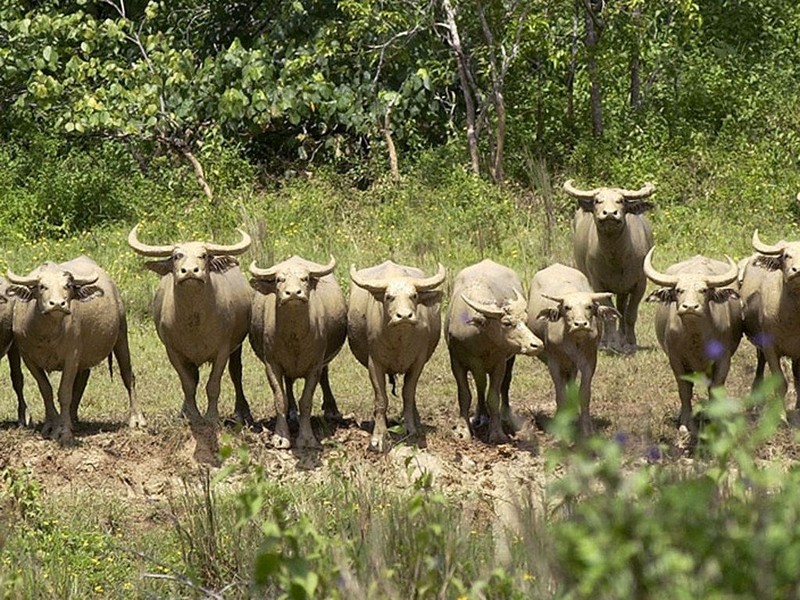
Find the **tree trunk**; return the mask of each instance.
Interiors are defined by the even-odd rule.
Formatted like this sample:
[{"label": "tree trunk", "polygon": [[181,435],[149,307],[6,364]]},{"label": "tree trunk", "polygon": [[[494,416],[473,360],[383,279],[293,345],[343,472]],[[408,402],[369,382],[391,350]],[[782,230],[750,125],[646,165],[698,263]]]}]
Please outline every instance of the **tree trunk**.
[{"label": "tree trunk", "polygon": [[632,15],[633,29],[635,37],[631,53],[630,64],[630,105],[633,111],[638,112],[641,108],[641,82],[640,59],[640,50],[638,38],[639,30],[639,23],[641,19],[641,11],[638,7]]},{"label": "tree trunk", "polygon": [[476,128],[476,110],[469,80],[469,66],[461,44],[461,41],[455,17],[455,12],[449,0],[442,0],[442,6],[445,12],[449,33],[448,42],[455,53],[460,83],[465,104],[465,115],[467,131],[467,139],[471,171],[477,175],[480,175],[480,167],[478,143],[478,138]]},{"label": "tree trunk", "polygon": [[594,137],[598,138],[602,136],[603,130],[602,97],[597,65],[596,52],[602,30],[602,24],[594,10],[591,0],[584,0],[585,14],[585,35],[584,42],[587,52],[587,70],[589,75],[591,86],[590,98],[591,102],[592,129]]},{"label": "tree trunk", "polygon": [[195,173],[198,182],[209,201],[213,202],[214,199],[212,191],[205,178],[204,171],[200,162],[189,149],[184,146],[179,149],[181,153],[191,164]]},{"label": "tree trunk", "polygon": [[574,99],[574,84],[577,67],[577,60],[579,39],[578,18],[580,9],[579,4],[579,0],[576,0],[575,7],[575,12],[573,16],[573,25],[571,49],[571,55],[566,83],[567,87],[567,105],[566,110],[568,123],[574,129],[575,122]]},{"label": "tree trunk", "polygon": [[397,154],[396,147],[393,140],[390,123],[390,117],[393,106],[391,102],[387,105],[384,117],[383,135],[386,142],[389,156],[391,179],[396,182],[400,179],[398,159]]}]

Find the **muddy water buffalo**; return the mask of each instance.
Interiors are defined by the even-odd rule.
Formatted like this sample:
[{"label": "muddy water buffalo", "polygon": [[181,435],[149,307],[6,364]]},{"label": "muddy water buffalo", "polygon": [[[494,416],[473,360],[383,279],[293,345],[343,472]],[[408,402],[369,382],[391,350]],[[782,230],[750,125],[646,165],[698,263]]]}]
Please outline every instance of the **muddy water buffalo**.
[{"label": "muddy water buffalo", "polygon": [[576,269],[560,264],[554,264],[536,273],[531,282],[528,304],[528,324],[532,332],[544,341],[544,351],[538,356],[547,366],[554,384],[557,410],[562,410],[566,399],[566,387],[569,382],[575,382],[580,373],[580,385],[579,389],[580,405],[579,427],[582,435],[588,436],[593,431],[589,411],[592,381],[597,365],[597,354],[605,320],[620,318],[619,313],[613,308],[604,304],[613,296],[610,292],[594,292],[586,276]]},{"label": "muddy water buffalo", "polygon": [[638,316],[638,308],[646,290],[646,279],[642,268],[644,256],[653,245],[651,226],[642,214],[654,207],[651,203],[643,201],[656,190],[650,183],[635,191],[618,188],[598,188],[590,190],[579,190],[570,180],[564,183],[564,191],[578,200],[578,207],[574,219],[574,256],[577,268],[586,275],[595,292],[611,292],[616,295],[616,306],[622,317],[618,332],[615,324],[609,324],[603,342],[611,349],[627,353],[636,352],[635,324]]},{"label": "muddy water buffalo", "polygon": [[[487,259],[464,269],[456,276],[445,327],[452,371],[456,380],[461,422],[457,427],[456,434],[465,439],[471,439],[470,422],[471,393],[466,373],[471,372],[475,381],[478,400],[478,420],[486,410],[489,420],[489,443],[502,443],[509,440],[502,425],[512,428],[508,397],[511,380],[514,356],[518,354],[537,355],[542,349],[542,340],[533,334],[527,326],[528,314],[521,281],[513,270]],[[487,376],[489,381],[487,398]]]},{"label": "muddy water buffalo", "polygon": [[731,359],[739,344],[742,334],[742,314],[738,290],[738,265],[728,257],[727,263],[698,255],[669,267],[664,274],[658,271],[652,265],[653,248],[648,252],[643,265],[647,277],[661,287],[648,295],[647,302],[658,302],[655,318],[656,333],[659,343],[666,354],[677,382],[681,405],[679,423],[695,435],[698,429],[692,414],[693,384],[685,379],[688,374],[701,373],[707,375],[711,387],[723,386],[730,368]]},{"label": "muddy water buffalo", "polygon": [[782,240],[772,245],[762,243],[756,230],[753,235],[752,244],[758,254],[748,262],[743,270],[741,290],[745,334],[757,348],[757,359],[756,376],[752,386],[757,387],[763,379],[765,363],[769,365],[771,372],[779,377],[779,394],[784,398],[788,385],[779,360],[784,356],[791,358],[795,389],[798,393],[795,409],[800,410],[800,340],[800,268],[800,241],[787,242]]},{"label": "muddy water buffalo", "polygon": [[[71,443],[80,400],[84,392],[92,368],[114,353],[129,397],[129,423],[131,427],[143,426],[145,422],[137,403],[127,335],[127,324],[123,302],[116,286],[107,274],[90,258],[83,256],[64,263],[45,263],[23,278],[8,270],[7,277],[10,283],[5,293],[16,298],[13,314],[14,339],[24,362],[37,382],[45,404],[44,435],[52,437],[63,444]],[[50,371],[62,371],[58,392],[60,413],[54,405],[52,388],[47,375]]]},{"label": "muddy water buffalo", "polygon": [[381,452],[386,449],[388,396],[386,390],[387,375],[392,381],[395,375],[403,375],[402,397],[405,428],[410,436],[415,436],[421,426],[416,404],[416,387],[424,366],[435,350],[441,335],[441,322],[439,308],[442,293],[440,289],[447,273],[440,263],[436,275],[428,277],[419,269],[387,261],[379,265],[359,270],[351,265],[350,274],[352,284],[348,308],[347,338],[352,352],[359,362],[367,367],[374,392],[374,428],[369,448]]},{"label": "muddy water buffalo", "polygon": [[277,415],[276,433],[272,443],[279,448],[291,448],[287,416],[291,410],[289,393],[295,379],[304,378],[305,383],[299,404],[300,427],[295,446],[301,448],[321,448],[311,429],[312,398],[318,382],[323,384],[323,409],[327,417],[337,417],[339,413],[328,379],[328,365],[341,349],[347,333],[347,309],[343,293],[332,273],[336,264],[333,257],[327,265],[322,265],[294,256],[269,268],[258,268],[253,261],[249,270],[253,277],[252,284],[255,289],[249,339],[256,354],[265,365],[268,380],[274,396]]},{"label": "muddy water buffalo", "polygon": [[12,384],[17,400],[18,417],[17,421],[20,426],[27,426],[31,424],[31,417],[24,399],[23,386],[23,379],[20,356],[13,337],[13,310],[15,301],[14,297],[6,294],[8,287],[8,281],[0,276],[0,357],[7,355],[8,359]]},{"label": "muddy water buffalo", "polygon": [[157,332],[166,349],[168,358],[180,377],[184,398],[181,413],[196,422],[201,419],[196,402],[196,390],[199,380],[199,367],[210,362],[212,366],[206,387],[208,402],[206,419],[215,424],[218,420],[218,404],[221,377],[230,358],[229,372],[235,389],[235,418],[240,422],[252,422],[249,406],[243,392],[241,359],[242,345],[249,331],[253,292],[233,256],[241,254],[249,248],[252,239],[240,229],[241,241],[231,246],[203,242],[191,242],[158,246],[146,245],[137,239],[137,226],[130,231],[128,242],[132,249],[140,255],[162,259],[145,263],[146,267],[162,277],[151,305]]}]

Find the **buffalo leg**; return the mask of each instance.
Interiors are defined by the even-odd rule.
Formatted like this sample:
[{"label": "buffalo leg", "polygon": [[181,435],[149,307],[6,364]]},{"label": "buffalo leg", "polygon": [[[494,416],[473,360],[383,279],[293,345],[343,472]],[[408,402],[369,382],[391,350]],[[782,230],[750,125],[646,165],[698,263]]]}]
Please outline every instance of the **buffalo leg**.
[{"label": "buffalo leg", "polygon": [[199,412],[196,402],[196,391],[199,380],[199,367],[183,359],[168,349],[168,356],[179,377],[184,397],[183,404],[180,412],[181,416],[187,418],[192,422],[199,422],[202,418]]},{"label": "buffalo leg", "polygon": [[791,365],[796,396],[795,405],[795,410],[800,410],[800,360],[793,358],[791,361]]},{"label": "buffalo leg", "polygon": [[457,384],[457,396],[461,421],[455,430],[456,435],[461,438],[467,440],[471,439],[470,424],[471,392],[468,380],[466,367],[451,354],[450,357],[451,369]]},{"label": "buffalo leg", "polygon": [[675,373],[681,405],[679,419],[679,425],[686,427],[693,439],[697,437],[697,426],[692,413],[692,406],[693,384],[683,379],[684,373]]},{"label": "buffalo leg", "polygon": [[326,419],[334,421],[339,421],[342,417],[340,410],[339,410],[334,396],[331,387],[329,379],[329,370],[328,365],[325,365],[322,370],[320,378],[320,386],[322,390],[323,398],[322,409],[323,407],[323,413]]},{"label": "buffalo leg", "polygon": [[242,347],[240,344],[231,354],[229,358],[228,369],[231,381],[234,387],[235,393],[235,399],[234,418],[237,423],[250,426],[254,424],[249,405],[243,390],[242,375]]},{"label": "buffalo leg", "polygon": [[229,353],[226,352],[217,356],[216,360],[213,361],[206,385],[207,407],[205,418],[211,425],[217,425],[219,420],[218,402],[221,390],[221,380],[228,362]]},{"label": "buffalo leg", "polygon": [[756,365],[754,378],[752,386],[752,390],[754,393],[759,386],[760,386],[763,381],[766,363],[766,359],[762,349],[756,348],[757,361]]},{"label": "buffalo leg", "polygon": [[33,421],[25,401],[23,392],[24,380],[21,365],[21,360],[16,344],[12,344],[8,352],[8,358],[10,373],[13,389],[17,398],[18,408],[18,424],[22,427],[30,426]]},{"label": "buffalo leg", "polygon": [[591,388],[593,378],[596,367],[596,354],[584,364],[580,365],[572,371],[571,378],[574,381],[577,377],[578,370],[580,373],[580,385],[579,389],[580,403],[580,411],[579,424],[581,435],[588,437],[593,433],[593,427],[590,414]]},{"label": "buffalo leg", "polygon": [[86,388],[91,371],[90,369],[84,369],[77,372],[73,385],[72,394],[72,401],[70,407],[70,415],[74,426],[78,424],[78,411],[80,403]]},{"label": "buffalo leg", "polygon": [[514,417],[510,407],[510,399],[509,395],[515,361],[515,355],[507,360],[505,373],[501,385],[500,396],[501,394],[501,404],[500,408],[501,414],[501,422],[505,431],[512,434],[516,432],[516,428],[514,422]]},{"label": "buffalo leg", "polygon": [[127,321],[123,320],[120,333],[114,348],[113,353],[117,361],[121,378],[128,394],[129,403],[128,416],[128,424],[130,428],[137,428],[146,426],[146,420],[141,411],[138,403],[136,391],[136,382],[132,367],[127,331]]},{"label": "buffalo leg", "polygon": [[416,405],[416,389],[424,364],[423,359],[412,366],[411,370],[404,375],[402,392],[404,421],[407,434],[413,438],[418,434],[419,424],[419,416]]},{"label": "buffalo leg", "polygon": [[637,349],[637,341],[635,331],[635,327],[638,316],[638,309],[646,290],[646,280],[643,279],[640,283],[638,283],[631,293],[624,295],[624,311],[619,311],[623,318],[623,351],[627,353],[634,353]]},{"label": "buffalo leg", "polygon": [[44,402],[45,408],[45,417],[42,430],[43,436],[50,438],[57,426],[58,414],[54,404],[53,390],[45,371],[36,365],[31,363],[26,360],[25,363],[28,369],[36,381]]},{"label": "buffalo leg", "polygon": [[311,417],[313,402],[313,396],[321,375],[321,368],[317,368],[309,371],[305,379],[304,385],[299,404],[299,430],[296,445],[299,448],[322,449],[321,445],[314,435],[311,423]]},{"label": "buffalo leg", "polygon": [[287,404],[286,415],[290,421],[296,421],[298,418],[298,408],[294,392],[294,379],[287,376],[284,377],[284,382],[286,393]]},{"label": "buffalo leg", "polygon": [[60,422],[54,434],[54,438],[62,445],[71,445],[74,441],[73,433],[72,408],[72,393],[75,385],[75,381],[79,374],[76,365],[65,364],[61,377],[58,390],[58,398],[60,410]]},{"label": "buffalo leg", "polygon": [[281,449],[286,449],[291,448],[291,441],[289,428],[287,419],[288,405],[285,383],[285,379],[282,371],[278,365],[266,361],[265,369],[269,384],[273,394],[276,413],[276,420],[275,433],[272,438],[272,443],[274,447]]},{"label": "buffalo leg", "polygon": [[488,442],[494,444],[505,443],[509,441],[509,438],[502,428],[500,405],[501,404],[500,391],[506,368],[506,361],[502,360],[496,364],[489,374],[489,386],[486,400],[486,404],[489,414],[489,427]]},{"label": "buffalo leg", "polygon": [[486,371],[481,367],[471,371],[475,383],[477,400],[476,405],[476,413],[472,423],[473,428],[481,427],[489,422],[489,410],[486,403],[487,377]]},{"label": "buffalo leg", "polygon": [[772,374],[777,376],[779,382],[777,390],[778,397],[783,401],[785,397],[788,387],[787,381],[780,362],[780,357],[773,347],[763,349],[763,354]]},{"label": "buffalo leg", "polygon": [[368,369],[374,393],[374,426],[369,449],[379,452],[383,452],[388,449],[387,444],[387,422],[388,398],[386,390],[386,371],[374,361],[372,356],[369,356],[368,363]]}]

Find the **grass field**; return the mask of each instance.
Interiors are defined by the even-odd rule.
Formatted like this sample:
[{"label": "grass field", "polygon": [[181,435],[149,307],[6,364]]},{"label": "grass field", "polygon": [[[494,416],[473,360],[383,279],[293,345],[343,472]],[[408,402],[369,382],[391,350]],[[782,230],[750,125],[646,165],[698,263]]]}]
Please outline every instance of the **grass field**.
[{"label": "grass field", "polygon": [[[331,382],[346,423],[333,427],[319,418],[313,422],[325,448],[321,453],[281,451],[269,447],[269,430],[274,424],[274,405],[262,367],[246,343],[244,355],[244,388],[263,431],[193,431],[176,416],[181,402],[180,386],[146,311],[158,280],[125,245],[126,226],[60,242],[39,242],[6,249],[2,262],[21,274],[47,259],[62,260],[84,252],[94,257],[117,281],[129,307],[131,348],[139,399],[149,423],[145,431],[128,431],[125,424],[126,396],[116,370],[112,379],[103,365],[95,368],[84,397],[76,448],[60,448],[36,432],[14,428],[15,401],[9,385],[0,387],[0,463],[4,468],[0,582],[11,597],[53,597],[278,596],[417,597],[555,597],[560,581],[543,523],[555,514],[549,484],[562,473],[546,463],[559,444],[542,426],[554,413],[553,388],[543,364],[536,359],[517,359],[511,405],[524,424],[514,443],[498,447],[458,441],[450,433],[458,417],[454,384],[443,340],[425,370],[418,387],[418,406],[425,429],[425,447],[416,450],[399,440],[386,457],[367,453],[373,397],[367,374],[345,347],[331,365]],[[439,259],[448,267],[447,289],[457,270],[484,255],[516,267],[527,283],[537,268],[555,260],[571,263],[568,219],[559,220],[551,241],[550,259],[542,255],[542,229],[533,218],[536,208],[510,209],[515,219],[498,227],[504,237],[489,245],[473,231],[452,230],[446,238],[447,224],[429,224],[441,230],[438,242],[422,248],[395,234],[394,242],[377,239],[383,226],[351,214],[352,227],[342,226],[340,237],[323,239],[299,230],[287,235],[292,219],[275,219],[272,240],[259,224],[258,209],[247,214],[245,226],[255,234],[254,250],[241,258],[242,265],[296,252],[324,262],[330,252],[340,260],[336,273],[345,286],[348,264],[369,265],[390,256],[430,270]],[[691,469],[694,461],[675,425],[679,405],[676,385],[653,331],[654,305],[642,304],[637,330],[641,349],[633,356],[602,354],[594,382],[591,412],[600,437],[618,441],[626,464],[637,467],[657,455],[663,463]],[[286,562],[264,588],[253,588],[254,556],[271,548],[263,530],[242,515],[241,490],[259,490],[282,528],[283,552],[315,557],[316,572]],[[660,268],[710,245],[707,254],[726,252],[738,259],[748,253],[750,230],[671,231],[670,214],[655,215]],[[753,347],[744,339],[734,360],[727,388],[734,398],[749,393],[755,359]],[[786,463],[798,457],[798,445],[793,430],[783,427],[758,449],[758,460]],[[233,449],[226,465],[234,465],[246,446],[249,467],[212,484],[218,447]],[[25,391],[37,424],[43,417],[42,401],[29,375]],[[234,392],[226,376],[220,402],[221,415],[231,414]],[[767,221],[765,238],[792,237],[792,230]],[[198,402],[203,411],[206,369],[202,371]],[[400,400],[391,399],[390,414],[400,417]],[[314,415],[320,415],[321,396],[317,391]]]}]

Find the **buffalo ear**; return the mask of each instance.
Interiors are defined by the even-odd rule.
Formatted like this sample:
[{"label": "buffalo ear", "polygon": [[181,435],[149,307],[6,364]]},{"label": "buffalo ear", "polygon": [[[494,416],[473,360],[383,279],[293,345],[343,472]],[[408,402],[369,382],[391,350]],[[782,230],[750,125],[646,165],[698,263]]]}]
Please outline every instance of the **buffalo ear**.
[{"label": "buffalo ear", "polygon": [[755,258],[752,264],[770,271],[782,270],[783,266],[783,255],[760,255]]},{"label": "buffalo ear", "polygon": [[262,278],[251,278],[250,283],[251,287],[258,292],[265,295],[268,295],[276,292],[276,288],[275,284],[276,282],[275,278],[268,279]]},{"label": "buffalo ear", "polygon": [[97,297],[101,297],[104,295],[104,291],[100,287],[90,284],[88,285],[82,285],[73,287],[77,299],[82,302],[90,300]]},{"label": "buffalo ear", "polygon": [[623,317],[616,308],[606,305],[597,305],[597,316],[603,320],[619,320]]},{"label": "buffalo ear", "polygon": [[584,212],[593,213],[594,209],[594,198],[578,198],[578,205],[579,209],[583,210]]},{"label": "buffalo ear", "polygon": [[212,272],[223,273],[235,266],[239,266],[239,262],[234,257],[227,255],[214,255],[209,260],[209,270]]},{"label": "buffalo ear", "polygon": [[561,317],[561,313],[559,309],[560,308],[550,307],[541,310],[537,315],[536,319],[541,320],[546,320],[552,322],[558,321]]},{"label": "buffalo ear", "polygon": [[626,213],[628,213],[636,215],[640,215],[646,212],[655,208],[655,205],[650,202],[639,200],[629,200],[631,201],[626,201],[625,206]]},{"label": "buffalo ear", "polygon": [[734,289],[730,288],[713,288],[708,290],[707,295],[708,300],[717,303],[723,303],[730,299],[739,299],[740,297],[739,293]]},{"label": "buffalo ear", "polygon": [[647,296],[645,300],[647,302],[657,302],[668,303],[672,302],[676,300],[676,296],[674,288],[668,287],[663,287],[657,289]]},{"label": "buffalo ear", "polygon": [[155,261],[148,261],[144,263],[145,268],[154,272],[161,276],[165,276],[172,272],[173,268],[173,263],[171,258]]},{"label": "buffalo ear", "polygon": [[10,297],[14,297],[21,301],[26,302],[31,301],[34,297],[31,288],[26,286],[16,285],[11,284],[5,291],[5,296]]},{"label": "buffalo ear", "polygon": [[435,290],[430,290],[419,292],[418,303],[427,306],[431,306],[437,304],[441,302],[443,295],[443,290],[433,289]]}]

